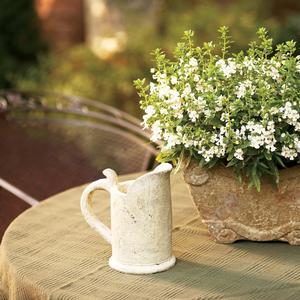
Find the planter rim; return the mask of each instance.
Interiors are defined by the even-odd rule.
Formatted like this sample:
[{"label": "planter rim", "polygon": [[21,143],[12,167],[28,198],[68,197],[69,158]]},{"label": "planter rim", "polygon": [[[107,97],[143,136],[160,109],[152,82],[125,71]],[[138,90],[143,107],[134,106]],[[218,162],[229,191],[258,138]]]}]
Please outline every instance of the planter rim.
[{"label": "planter rim", "polygon": [[[227,167],[221,164],[222,165],[217,165],[211,168],[203,168],[198,165],[198,161],[195,159],[191,159],[191,160],[184,168],[184,174],[189,168],[193,167],[197,167],[201,169],[206,171],[207,173],[214,172],[217,170],[223,170],[222,177],[235,178],[236,178],[232,167]],[[300,176],[300,164],[294,166],[279,170],[280,179],[279,184],[280,186],[281,178],[282,176],[284,181],[295,178]],[[268,177],[262,177],[262,180],[268,180]]]}]

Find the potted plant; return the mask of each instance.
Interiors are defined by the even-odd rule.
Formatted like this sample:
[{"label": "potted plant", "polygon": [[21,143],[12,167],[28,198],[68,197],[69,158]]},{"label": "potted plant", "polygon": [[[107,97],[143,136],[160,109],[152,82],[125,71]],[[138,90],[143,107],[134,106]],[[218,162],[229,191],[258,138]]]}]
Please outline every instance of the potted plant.
[{"label": "potted plant", "polygon": [[206,42],[200,48],[194,45],[191,31],[185,31],[182,42],[178,43],[174,53],[174,60],[169,60],[161,50],[155,50],[156,68],[151,69],[153,82],[146,84],[144,79],[135,81],[135,85],[141,98],[141,106],[145,113],[143,120],[144,127],[152,131],[152,141],[162,143],[158,160],[162,162],[171,162],[179,167],[184,166],[184,179],[188,184],[195,204],[205,224],[216,241],[224,243],[230,243],[240,239],[263,241],[270,240],[281,240],[291,243],[300,245],[300,56],[295,56],[296,48],[295,42],[291,41],[273,47],[272,41],[264,27],[257,31],[258,39],[250,43],[247,52],[230,53],[230,40],[227,27],[220,27],[220,39],[218,43]]}]

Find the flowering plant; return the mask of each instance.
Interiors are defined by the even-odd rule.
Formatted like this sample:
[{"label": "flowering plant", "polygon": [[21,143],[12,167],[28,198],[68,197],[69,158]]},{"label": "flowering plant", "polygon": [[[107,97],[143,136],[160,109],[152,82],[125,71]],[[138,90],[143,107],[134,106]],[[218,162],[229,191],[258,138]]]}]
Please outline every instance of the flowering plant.
[{"label": "flowering plant", "polygon": [[[135,81],[135,85],[141,98],[141,106],[144,110],[143,123],[145,128],[150,128],[152,132],[151,141],[163,141],[158,161],[171,161],[178,164],[186,157],[196,159],[202,167],[212,167],[219,163],[233,168],[240,180],[246,176],[249,180],[249,186],[254,186],[260,191],[261,177],[268,174],[278,183],[279,179],[278,168],[300,163],[300,56],[295,56],[296,46],[294,41],[288,41],[273,48],[271,39],[264,28],[257,30],[258,40],[250,43],[247,51],[229,55],[230,43],[227,27],[220,27],[220,43],[206,42],[200,47],[193,46],[192,31],[185,31],[182,42],[178,43],[174,53],[174,61],[169,60],[160,49],[154,51],[157,67],[151,69],[154,81],[147,86],[144,79]],[[219,55],[215,52],[218,45],[221,50]]]}]

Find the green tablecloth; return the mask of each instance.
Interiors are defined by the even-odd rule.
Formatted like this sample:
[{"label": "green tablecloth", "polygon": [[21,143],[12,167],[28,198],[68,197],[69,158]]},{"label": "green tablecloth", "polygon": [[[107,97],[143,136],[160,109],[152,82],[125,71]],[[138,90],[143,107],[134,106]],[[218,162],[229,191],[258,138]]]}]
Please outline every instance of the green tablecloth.
[{"label": "green tablecloth", "polygon": [[[13,300],[48,299],[183,299],[300,299],[300,247],[278,242],[268,243],[239,242],[231,245],[217,244],[211,240],[198,218],[187,189],[180,175],[173,175],[172,180],[173,208],[174,218],[173,247],[177,262],[175,267],[166,272],[149,275],[133,275],[123,274],[109,268],[107,263],[111,253],[110,245],[88,226],[80,213],[79,200],[83,187],[74,188],[50,198],[39,205],[23,213],[9,227],[3,239],[1,247],[0,265],[1,279],[0,298]],[[109,224],[109,207],[108,194],[98,191],[95,198],[97,214]]]}]

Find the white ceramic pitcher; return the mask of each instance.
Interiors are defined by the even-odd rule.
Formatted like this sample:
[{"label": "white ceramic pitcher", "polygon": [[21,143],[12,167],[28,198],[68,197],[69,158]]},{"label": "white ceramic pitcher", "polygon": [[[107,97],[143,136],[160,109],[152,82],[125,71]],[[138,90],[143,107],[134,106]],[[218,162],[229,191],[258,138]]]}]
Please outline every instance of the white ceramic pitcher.
[{"label": "white ceramic pitcher", "polygon": [[[160,272],[168,269],[174,265],[176,260],[172,253],[171,239],[172,221],[172,213],[170,187],[170,174],[172,167],[170,164],[161,164],[152,171],[134,180],[118,183],[117,174],[112,169],[107,169],[102,172],[107,178],[98,180],[88,185],[81,196],[81,210],[88,224],[94,229],[108,242],[112,244],[112,255],[109,261],[109,265],[116,270],[127,273],[142,274]],[[111,230],[104,225],[95,215],[92,211],[92,196],[94,191],[103,189],[109,191],[111,200]]]}]

